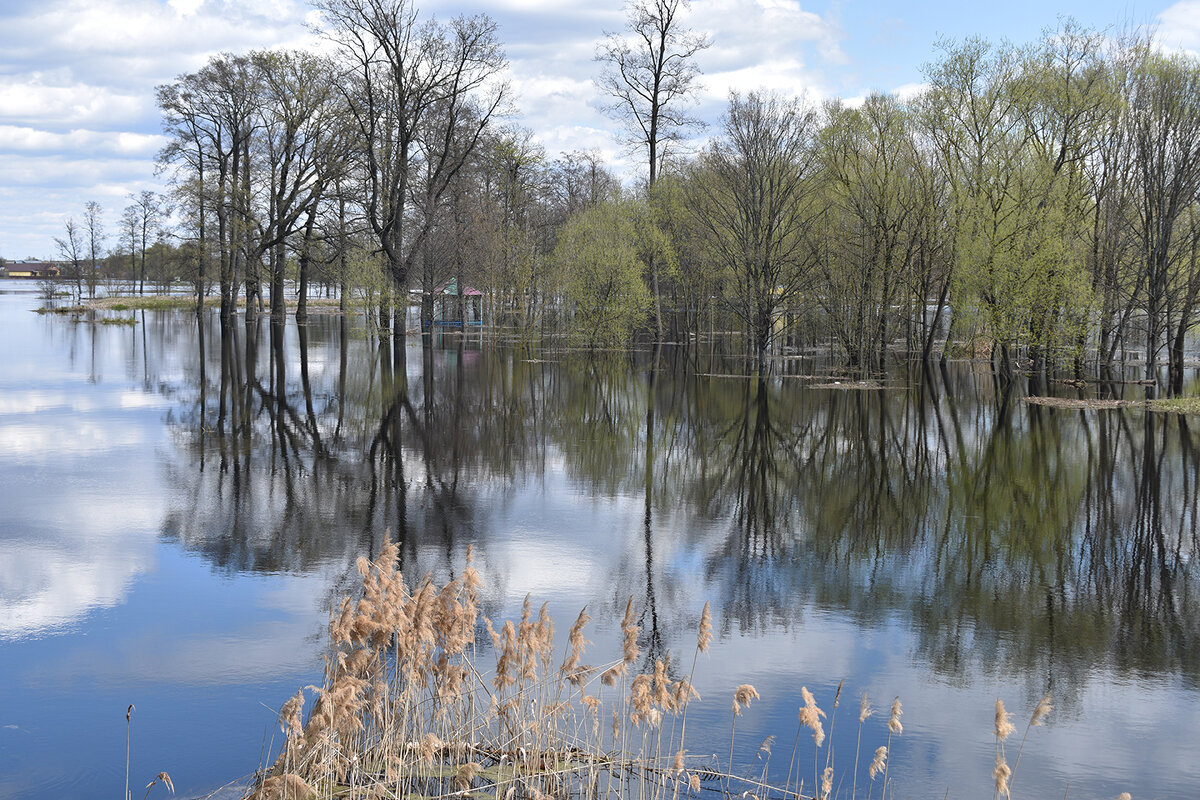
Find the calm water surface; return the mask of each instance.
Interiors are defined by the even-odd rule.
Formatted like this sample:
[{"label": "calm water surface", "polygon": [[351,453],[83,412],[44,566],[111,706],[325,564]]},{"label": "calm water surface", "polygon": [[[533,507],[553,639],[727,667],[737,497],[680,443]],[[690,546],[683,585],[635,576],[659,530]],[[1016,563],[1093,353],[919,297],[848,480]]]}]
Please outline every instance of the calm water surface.
[{"label": "calm water surface", "polygon": [[[738,770],[761,772],[760,740],[777,735],[772,772],[785,772],[802,684],[828,712],[839,681],[846,686],[831,740],[839,770],[852,768],[859,694],[884,708],[898,694],[905,705],[904,735],[893,741],[891,771],[900,797],[983,797],[991,795],[993,703],[1000,696],[1022,721],[1047,689],[1057,705],[1047,727],[1032,730],[1013,787],[1027,796],[1185,798],[1200,787],[1200,569],[1197,563],[1200,421],[1130,409],[1085,412],[1032,407],[971,365],[891,377],[887,391],[813,388],[811,363],[793,360],[771,381],[712,375],[744,371],[736,361],[669,348],[595,362],[574,353],[450,338],[423,349],[416,338],[399,359],[367,338],[358,322],[319,316],[308,327],[197,323],[189,313],[138,312],[133,326],[38,314],[33,287],[6,281],[0,288],[0,693],[0,798],[113,798],[124,791],[125,708],[133,702],[131,786],[140,787],[166,769],[183,797],[203,796],[252,772],[279,738],[274,710],[300,686],[319,681],[329,602],[354,585],[353,561],[396,536],[407,574],[449,576],[474,542],[492,617],[515,616],[526,593],[549,602],[562,630],[588,604],[595,661],[616,652],[619,618],[630,595],[641,612],[644,655],[690,663],[700,608],[712,601],[719,638],[699,663],[694,754],[728,752],[730,694],[739,683],[753,683],[762,696],[738,721]],[[886,715],[879,714],[863,729],[864,752],[885,742]]]}]

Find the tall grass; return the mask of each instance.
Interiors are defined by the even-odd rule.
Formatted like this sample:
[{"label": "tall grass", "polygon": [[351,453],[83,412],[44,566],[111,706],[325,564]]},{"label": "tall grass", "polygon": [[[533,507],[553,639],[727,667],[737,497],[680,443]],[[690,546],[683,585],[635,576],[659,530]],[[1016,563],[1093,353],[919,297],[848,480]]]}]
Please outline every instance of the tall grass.
[{"label": "tall grass", "polygon": [[[248,796],[256,800],[287,798],[399,798],[419,800],[467,796],[497,800],[546,800],[551,797],[584,800],[673,800],[712,792],[761,799],[856,797],[863,729],[873,710],[863,696],[853,770],[836,782],[834,755],[825,746],[825,722],[835,724],[805,686],[785,786],[771,785],[767,768],[774,737],[760,744],[761,772],[735,773],[736,718],[759,694],[749,683],[732,690],[729,761],[723,765],[689,758],[685,742],[687,709],[700,698],[692,684],[697,661],[713,636],[709,606],[702,613],[690,672],[674,680],[668,659],[658,659],[648,672],[639,672],[638,624],[631,599],[620,622],[623,644],[620,654],[599,663],[586,663],[588,612],[583,608],[570,627],[561,653],[555,651],[555,624],[544,604],[538,608],[526,597],[519,620],[495,621],[479,613],[480,577],[468,553],[461,576],[438,587],[428,576],[410,587],[397,567],[397,546],[389,542],[375,560],[358,559],[361,587],[356,597],[344,597],[332,617],[323,685],[306,687],[284,703],[278,719],[285,738],[276,762],[263,772]],[[894,737],[902,734],[900,701],[894,700],[888,719],[886,744],[876,748],[867,770],[868,796],[888,797],[887,767]],[[812,782],[806,790],[798,756],[808,757],[799,732],[807,728],[813,741]],[[1046,697],[1030,722],[1038,726],[1050,707]],[[476,634],[490,638],[490,648],[479,648]],[[840,684],[830,710],[836,714]]]}]

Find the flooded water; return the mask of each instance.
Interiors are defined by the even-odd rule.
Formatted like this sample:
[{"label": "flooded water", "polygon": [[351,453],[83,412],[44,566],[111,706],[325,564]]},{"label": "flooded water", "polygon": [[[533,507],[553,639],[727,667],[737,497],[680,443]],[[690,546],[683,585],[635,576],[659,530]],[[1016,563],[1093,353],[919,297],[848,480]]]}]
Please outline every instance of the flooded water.
[{"label": "flooded water", "polygon": [[[251,774],[279,742],[275,710],[300,686],[319,681],[329,603],[355,585],[354,560],[396,537],[406,574],[449,576],[474,543],[490,616],[515,617],[526,594],[549,603],[562,631],[586,603],[597,660],[615,653],[620,615],[632,595],[642,625],[644,657],[690,662],[701,607],[712,601],[718,637],[697,667],[694,754],[728,753],[731,692],[748,682],[763,696],[737,721],[737,771],[786,771],[803,684],[829,712],[837,685],[846,682],[831,741],[848,798],[861,692],[884,710],[896,695],[904,702],[904,734],[893,740],[890,773],[899,797],[978,797],[992,794],[994,701],[1004,699],[1022,732],[1037,699],[1052,690],[1055,708],[1046,726],[1029,732],[1013,791],[1040,797],[1193,797],[1200,782],[1200,533],[1200,420],[1130,408],[1080,411],[1026,405],[1022,385],[1006,392],[977,364],[897,372],[879,389],[815,388],[813,363],[791,360],[766,382],[746,378],[738,360],[671,347],[597,359],[559,349],[447,337],[424,349],[416,336],[399,357],[367,336],[358,321],[319,315],[307,327],[198,323],[189,312],[136,312],[135,324],[38,314],[36,292],[12,280],[0,287],[0,511],[0,798],[112,798],[125,790],[126,707],[132,703],[130,783],[135,796],[163,769],[183,797],[200,797]],[[863,728],[864,754],[887,741],[885,712]],[[769,734],[778,737],[771,764],[757,746]],[[1096,391],[1052,384],[1048,391],[1069,396]],[[1133,398],[1142,388],[1108,387]]]}]

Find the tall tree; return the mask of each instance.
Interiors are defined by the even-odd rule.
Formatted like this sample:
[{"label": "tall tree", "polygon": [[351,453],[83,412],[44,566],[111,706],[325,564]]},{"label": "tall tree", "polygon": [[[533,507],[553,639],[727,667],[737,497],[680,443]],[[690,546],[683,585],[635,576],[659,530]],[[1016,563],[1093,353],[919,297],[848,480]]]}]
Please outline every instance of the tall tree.
[{"label": "tall tree", "polygon": [[89,265],[88,278],[89,296],[94,298],[98,279],[98,271],[99,263],[102,257],[104,241],[106,237],[103,227],[102,207],[97,201],[88,201],[84,207],[84,226]]},{"label": "tall tree", "polygon": [[1011,369],[1012,346],[1027,328],[1028,291],[1037,290],[1027,269],[1025,229],[1037,200],[1028,195],[1034,188],[1030,171],[1025,168],[1029,160],[1028,131],[1019,112],[1028,85],[1021,78],[1019,53],[1010,46],[998,47],[978,37],[959,43],[943,42],[944,58],[925,69],[930,88],[921,99],[921,119],[952,188],[955,287],[953,325],[960,328],[972,319],[971,309],[978,308],[988,336],[994,342],[1006,370]]},{"label": "tall tree", "polygon": [[67,263],[67,277],[73,279],[75,287],[74,298],[77,304],[81,298],[83,274],[82,265],[85,251],[80,228],[73,218],[67,218],[64,222],[64,237],[55,237],[55,242],[61,258]]},{"label": "tall tree", "polygon": [[[132,203],[126,207],[122,219],[123,233],[129,237],[131,254],[131,279],[138,280],[138,293],[143,295],[146,276],[146,252],[151,240],[158,237],[161,225],[169,210],[164,197],[152,191],[143,191],[137,195],[130,195]],[[140,258],[140,269],[137,265]]]},{"label": "tall tree", "polygon": [[1176,55],[1163,55],[1146,50],[1142,55],[1132,82],[1130,102],[1130,119],[1137,190],[1134,221],[1144,260],[1146,333],[1145,373],[1147,378],[1156,378],[1159,354],[1165,338],[1170,336],[1171,277],[1179,252],[1177,227],[1187,208],[1195,203],[1200,192],[1200,68],[1194,59]]},{"label": "tall tree", "polygon": [[[502,109],[507,97],[507,87],[495,79],[506,63],[493,20],[485,16],[459,17],[444,25],[432,20],[422,22],[411,0],[320,0],[316,4],[324,16],[326,35],[337,45],[344,69],[343,92],[353,121],[355,162],[362,186],[364,214],[385,259],[395,293],[405,294],[411,271],[433,226],[427,214],[406,237],[407,215],[418,157],[429,161],[424,170],[424,198],[438,200],[474,150],[493,116]],[[440,115],[440,140],[421,141],[427,115]],[[394,322],[395,335],[402,338],[406,328],[401,314]]]},{"label": "tall tree", "polygon": [[[258,141],[265,167],[259,170],[266,199],[257,215],[257,243],[251,259],[268,258],[271,286],[271,313],[274,321],[284,320],[284,285],[288,240],[295,235],[311,237],[316,212],[327,185],[342,174],[345,159],[344,108],[334,86],[334,71],[326,60],[302,51],[268,51],[251,54],[261,88],[262,100],[258,107]],[[306,299],[302,291],[297,316],[303,319]],[[307,246],[300,245],[301,264],[307,268]],[[300,283],[308,282],[305,270]]]},{"label": "tall tree", "polygon": [[872,93],[857,110],[837,103],[828,106],[828,122],[821,134],[826,196],[838,219],[826,225],[825,258],[821,260],[825,287],[818,297],[827,313],[834,333],[845,350],[851,366],[865,370],[882,360],[889,338],[889,322],[910,267],[916,259],[919,227],[915,222],[921,206],[920,183],[917,173],[919,158],[907,109],[894,97]]},{"label": "tall tree", "polygon": [[811,201],[816,165],[814,138],[816,131],[815,113],[797,100],[751,93],[744,97],[734,93],[726,116],[724,137],[713,143],[701,156],[690,199],[701,226],[706,230],[711,254],[729,274],[728,306],[744,322],[760,375],[765,373],[765,357],[781,312],[796,302],[811,281],[817,253],[813,233],[819,214]]},{"label": "tall tree", "polygon": [[[211,209],[217,221],[216,249],[218,254],[222,320],[231,319],[236,310],[239,281],[245,277],[248,295],[259,291],[254,268],[247,260],[251,210],[250,205],[251,140],[254,134],[260,97],[251,60],[247,57],[223,54],[212,57],[203,68],[158,88],[158,103],[164,114],[164,127],[171,140],[160,155],[161,162],[173,164],[188,176],[180,184],[193,186],[199,194],[200,210],[199,221],[202,250],[207,251],[204,209]],[[252,297],[247,297],[248,314],[253,310]]]},{"label": "tall tree", "polygon": [[[604,65],[598,81],[600,89],[613,99],[608,112],[625,123],[626,141],[636,149],[644,149],[648,171],[647,189],[652,189],[667,153],[667,143],[679,140],[686,131],[703,124],[687,111],[698,87],[699,68],[694,57],[711,44],[707,36],[683,27],[680,14],[688,8],[687,0],[634,0],[627,8],[626,32],[609,33],[597,48],[596,59]],[[661,308],[659,266],[652,258],[649,265],[655,302],[655,321],[659,338],[663,332]]]}]

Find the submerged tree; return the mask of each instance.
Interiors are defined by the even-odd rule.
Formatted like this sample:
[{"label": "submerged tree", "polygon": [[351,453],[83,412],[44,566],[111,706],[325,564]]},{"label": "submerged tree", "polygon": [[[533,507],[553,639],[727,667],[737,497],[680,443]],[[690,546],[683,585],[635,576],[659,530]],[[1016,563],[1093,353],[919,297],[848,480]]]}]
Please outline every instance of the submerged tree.
[{"label": "submerged tree", "polygon": [[[342,66],[342,89],[352,122],[354,171],[359,181],[364,216],[384,256],[395,292],[404,295],[410,275],[434,226],[434,215],[423,213],[408,231],[411,198],[420,192],[427,213],[431,204],[440,203],[454,177],[468,161],[495,114],[502,110],[507,98],[507,87],[496,78],[507,62],[496,36],[496,22],[485,16],[459,17],[444,25],[433,20],[421,21],[411,0],[321,0],[316,4],[324,16],[326,35],[337,45]],[[394,333],[402,338],[406,328],[401,314],[395,321]]]},{"label": "submerged tree", "polygon": [[138,281],[138,294],[144,294],[146,275],[146,255],[148,247],[160,236],[162,223],[170,211],[166,198],[151,191],[145,190],[136,195],[130,195],[131,203],[125,208],[122,218],[122,232],[128,239],[130,250],[131,279]]},{"label": "submerged tree", "polygon": [[1191,306],[1171,290],[1173,274],[1181,257],[1188,255],[1188,248],[1180,248],[1176,226],[1186,219],[1185,212],[1195,206],[1200,189],[1200,66],[1191,57],[1162,55],[1147,51],[1139,54],[1131,84],[1129,119],[1135,170],[1134,227],[1144,261],[1145,289],[1146,378],[1154,378],[1163,341],[1174,333],[1173,314],[1179,325],[1180,349],[1170,348],[1171,361],[1179,360],[1178,369],[1182,375],[1182,340],[1194,313],[1194,299]]},{"label": "submerged tree", "polygon": [[727,306],[744,322],[760,375],[765,372],[767,351],[781,313],[796,302],[811,283],[817,252],[813,232],[820,213],[811,201],[814,185],[816,115],[798,100],[751,93],[744,97],[733,93],[725,122],[725,137],[714,142],[700,157],[691,185],[691,203],[701,227],[707,234],[707,246],[713,258],[728,272]]},{"label": "submerged tree", "polygon": [[649,307],[650,297],[643,276],[645,265],[638,252],[639,216],[644,217],[644,209],[629,201],[598,205],[574,217],[565,227],[560,236],[554,259],[565,278],[564,295],[573,308],[572,338],[591,348],[623,345],[636,325],[642,322]]},{"label": "submerged tree", "polygon": [[102,207],[97,201],[88,201],[84,207],[84,225],[89,266],[88,271],[88,280],[89,296],[94,298],[99,275],[99,263],[102,258],[104,241],[106,237],[103,227]]},{"label": "submerged tree", "polygon": [[67,218],[64,222],[64,237],[55,237],[55,242],[61,258],[65,261],[65,277],[74,282],[74,299],[78,303],[82,296],[82,284],[83,276],[82,265],[84,258],[84,245],[80,228],[73,218]]}]

